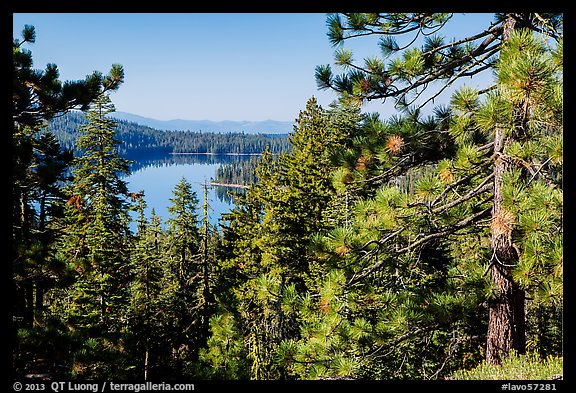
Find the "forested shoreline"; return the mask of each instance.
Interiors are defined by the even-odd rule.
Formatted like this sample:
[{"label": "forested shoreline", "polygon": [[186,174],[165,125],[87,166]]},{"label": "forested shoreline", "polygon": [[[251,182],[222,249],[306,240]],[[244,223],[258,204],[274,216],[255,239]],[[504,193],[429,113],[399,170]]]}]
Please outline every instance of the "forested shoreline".
[{"label": "forested shoreline", "polygon": [[[337,92],[339,98],[325,108],[312,96],[304,103],[289,136],[168,132],[112,119],[115,108],[109,94],[123,86],[124,68],[115,63],[107,75],[96,71],[84,80],[61,83],[54,64],[41,71],[33,68],[31,47],[36,37],[34,26],[25,26],[20,38],[14,38],[12,233],[12,371],[15,379],[66,380],[357,380],[370,381],[484,379],[563,379],[563,14],[514,13],[494,14],[494,22],[481,31],[466,31],[454,42],[440,36],[452,14],[348,14],[327,15],[328,38],[336,48],[334,63],[344,72],[337,75],[329,65],[317,65],[315,76],[318,88]],[[146,192],[129,188],[130,156],[150,157],[154,153],[259,154],[249,160],[220,167],[214,182],[246,185],[218,228],[210,225],[207,195],[195,195],[185,177],[173,188],[167,219],[145,215]],[[484,72],[493,73],[493,85],[481,90],[465,85],[455,90],[448,103],[422,110],[458,78],[473,79]],[[380,56],[357,61],[344,44],[367,35],[379,35]],[[388,118],[361,110],[363,102],[387,99],[395,101],[398,113]],[[423,44],[400,47],[395,37],[423,33]],[[416,102],[426,88],[430,98]]]},{"label": "forested shoreline", "polygon": [[[179,131],[171,131],[159,130],[132,122],[115,119],[118,139],[123,142],[119,147],[119,153],[124,156],[138,158],[153,154],[195,153],[200,154],[261,154],[267,146],[273,154],[284,151],[289,147],[286,134],[251,134],[240,132],[207,133],[203,132]],[[82,111],[71,111],[50,120],[47,125],[46,130],[55,135],[64,149],[75,150],[77,146],[76,142],[80,135],[79,129],[86,124],[86,119]]]}]

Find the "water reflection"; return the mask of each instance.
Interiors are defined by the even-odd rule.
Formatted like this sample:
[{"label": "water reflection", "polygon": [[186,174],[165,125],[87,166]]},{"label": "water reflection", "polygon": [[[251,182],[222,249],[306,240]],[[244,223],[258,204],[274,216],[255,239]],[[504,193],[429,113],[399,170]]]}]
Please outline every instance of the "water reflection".
[{"label": "water reflection", "polygon": [[[146,154],[144,157],[125,157],[134,161],[131,168],[132,174],[125,179],[131,191],[137,191],[144,190],[147,205],[146,214],[149,218],[152,209],[165,221],[169,216],[168,209],[174,186],[184,177],[190,183],[201,204],[203,199],[203,182],[209,183],[215,178],[217,169],[221,165],[250,159],[250,155],[217,155],[195,154]],[[208,189],[208,200],[210,207],[210,220],[213,225],[218,225],[222,214],[234,207],[233,192],[242,192],[241,189],[211,185]],[[198,214],[203,214],[199,209]]]},{"label": "water reflection", "polygon": [[151,152],[147,153],[133,153],[129,154],[124,158],[134,161],[131,168],[133,172],[149,167],[155,167],[192,164],[213,165],[227,164],[247,160],[253,155],[223,155],[190,153],[192,154],[180,153],[176,154],[160,152]]}]

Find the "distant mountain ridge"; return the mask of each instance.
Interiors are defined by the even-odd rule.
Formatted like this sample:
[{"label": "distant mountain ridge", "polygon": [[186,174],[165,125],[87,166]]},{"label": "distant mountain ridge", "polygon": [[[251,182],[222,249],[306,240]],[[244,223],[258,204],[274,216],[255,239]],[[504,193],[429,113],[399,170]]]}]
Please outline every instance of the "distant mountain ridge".
[{"label": "distant mountain ridge", "polygon": [[293,132],[293,122],[272,120],[258,121],[221,121],[199,120],[184,120],[180,119],[168,120],[159,120],[145,117],[125,112],[118,111],[110,114],[110,117],[131,122],[161,130],[176,131],[207,132],[216,133],[243,132],[249,134],[256,134],[260,133],[267,134],[287,134]]}]

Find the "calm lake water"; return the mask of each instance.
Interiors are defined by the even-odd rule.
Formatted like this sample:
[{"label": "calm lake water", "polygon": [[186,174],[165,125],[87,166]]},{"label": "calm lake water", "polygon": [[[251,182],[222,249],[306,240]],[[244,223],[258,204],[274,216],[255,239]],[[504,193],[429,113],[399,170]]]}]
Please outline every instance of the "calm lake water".
[{"label": "calm lake water", "polygon": [[[160,216],[164,223],[170,216],[168,209],[175,185],[184,177],[191,185],[199,201],[198,213],[200,218],[203,214],[201,208],[204,196],[203,183],[212,181],[216,176],[216,172],[220,164],[248,160],[249,156],[211,155],[193,154],[172,154],[137,160],[132,166],[132,174],[124,179],[128,184],[129,192],[137,192],[144,189],[147,206],[146,215],[149,219],[153,208],[156,215]],[[218,225],[222,214],[229,211],[233,207],[233,203],[222,197],[223,188],[220,186],[220,196],[215,186],[208,186],[208,197],[210,221],[213,225]],[[136,227],[135,222],[132,226],[133,232]]]}]

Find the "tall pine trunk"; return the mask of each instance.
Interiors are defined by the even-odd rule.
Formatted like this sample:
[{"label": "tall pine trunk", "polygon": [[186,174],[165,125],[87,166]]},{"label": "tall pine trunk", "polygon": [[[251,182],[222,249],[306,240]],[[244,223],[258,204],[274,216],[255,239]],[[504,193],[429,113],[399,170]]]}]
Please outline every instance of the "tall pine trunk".
[{"label": "tall pine trunk", "polygon": [[[525,300],[524,291],[519,288],[513,279],[511,269],[517,264],[519,257],[518,251],[512,242],[511,236],[514,217],[502,206],[503,196],[503,174],[508,171],[510,164],[501,155],[506,147],[519,132],[514,132],[512,137],[507,137],[504,128],[495,129],[494,150],[495,161],[493,170],[494,176],[494,196],[492,212],[491,238],[492,260],[491,274],[492,280],[497,289],[497,297],[489,302],[489,318],[487,335],[486,356],[487,363],[496,365],[513,350],[519,353],[525,353],[525,333],[526,329],[524,304]],[[509,16],[505,26],[503,36],[503,45],[507,41],[515,26],[515,20]]]},{"label": "tall pine trunk", "polygon": [[[486,361],[490,364],[499,364],[503,356],[505,357],[513,349],[520,353],[525,352],[525,319],[524,304],[525,298],[524,291],[519,288],[514,281],[510,270],[518,261],[519,255],[512,242],[511,237],[513,218],[502,206],[502,177],[509,165],[499,156],[494,163],[494,198],[492,214],[491,236],[492,262],[491,274],[493,282],[498,290],[497,297],[489,302],[489,317],[487,338]],[[497,129],[496,134],[495,153],[501,152],[504,146],[504,129]]]}]

